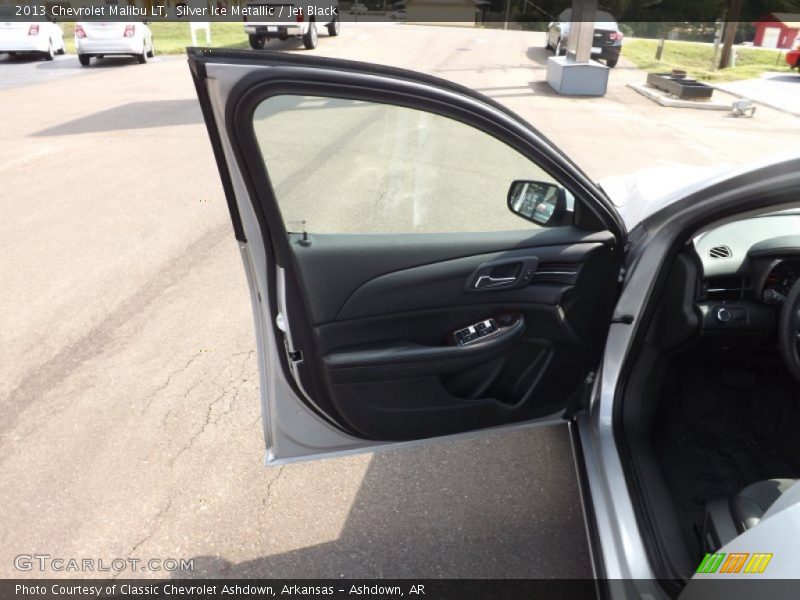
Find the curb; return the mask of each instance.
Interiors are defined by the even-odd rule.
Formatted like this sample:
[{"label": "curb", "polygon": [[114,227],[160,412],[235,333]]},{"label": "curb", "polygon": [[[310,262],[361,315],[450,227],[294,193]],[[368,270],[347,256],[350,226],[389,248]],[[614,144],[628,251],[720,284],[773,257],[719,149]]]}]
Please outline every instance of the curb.
[{"label": "curb", "polygon": [[[700,102],[683,100],[671,98],[660,94],[643,84],[628,83],[625,85],[651,100],[652,100],[665,107],[680,108],[689,108],[705,110],[717,110],[730,111],[732,107],[730,103],[713,102]],[[724,90],[719,90],[725,93],[730,93]]]},{"label": "curb", "polygon": [[741,99],[749,100],[755,104],[766,107],[773,110],[796,117],[800,117],[800,111],[793,111],[780,106],[745,96],[738,92],[736,92],[720,87],[717,85],[706,83],[714,89]]}]

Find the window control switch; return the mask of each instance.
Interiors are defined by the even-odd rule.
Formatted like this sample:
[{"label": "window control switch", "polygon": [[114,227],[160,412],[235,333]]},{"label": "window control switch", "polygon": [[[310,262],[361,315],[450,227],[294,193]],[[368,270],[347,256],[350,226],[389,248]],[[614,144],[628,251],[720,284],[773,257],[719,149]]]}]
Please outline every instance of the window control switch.
[{"label": "window control switch", "polygon": [[476,325],[476,329],[480,335],[487,335],[493,332],[497,329],[493,319],[489,319],[485,321]]},{"label": "window control switch", "polygon": [[463,345],[468,344],[497,331],[497,327],[493,319],[488,319],[486,320],[456,331],[454,335],[457,345]]}]

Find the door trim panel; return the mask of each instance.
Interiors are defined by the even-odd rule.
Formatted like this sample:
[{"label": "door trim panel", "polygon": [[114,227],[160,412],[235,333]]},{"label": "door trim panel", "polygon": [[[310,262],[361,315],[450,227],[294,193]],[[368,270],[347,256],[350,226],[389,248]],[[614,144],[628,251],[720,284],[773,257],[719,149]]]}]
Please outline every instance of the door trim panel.
[{"label": "door trim panel", "polygon": [[[614,240],[609,232],[586,232],[573,227],[554,229],[524,230],[497,232],[429,234],[310,234],[307,241],[302,242],[302,234],[289,234],[290,249],[298,268],[302,283],[307,293],[313,324],[318,325],[351,317],[343,313],[351,298],[374,281],[416,267],[422,268],[452,260],[463,259],[477,262],[474,266],[500,256],[514,256],[525,253],[537,256],[542,263],[580,263],[594,247],[610,247]],[[341,269],[341,264],[357,264],[359,268]],[[542,303],[553,303],[550,296],[544,296]],[[481,301],[488,302],[493,293]]]},{"label": "door trim panel", "polygon": [[463,346],[455,345],[424,345],[404,340],[393,340],[361,346],[351,346],[327,354],[323,360],[330,372],[331,381],[335,383],[355,383],[363,381],[389,380],[447,374],[454,371],[463,370],[489,361],[505,352],[525,332],[525,319],[521,316],[508,327],[499,326],[498,333],[482,341]]},{"label": "door trim panel", "polygon": [[[534,247],[547,240],[549,245],[562,245],[573,234],[591,238],[617,258],[625,235],[624,227],[606,197],[565,156],[508,110],[470,90],[429,77],[381,67],[312,58],[281,55],[254,58],[252,53],[189,49],[190,62],[196,82],[203,84],[213,111],[204,111],[205,119],[213,118],[223,140],[224,158],[234,178],[233,194],[246,232],[257,231],[246,238],[256,245],[242,244],[242,252],[260,267],[251,286],[260,346],[269,345],[260,362],[268,459],[281,461],[304,455],[373,449],[377,439],[330,409],[325,401],[318,403],[339,427],[357,433],[357,438],[334,430],[306,407],[302,396],[294,393],[282,346],[282,335],[276,328],[275,264],[285,267],[292,334],[304,352],[301,368],[313,368],[325,378],[323,355],[323,329],[340,325],[359,327],[371,319],[363,318],[327,322],[310,320],[310,294],[299,277],[301,271],[279,212],[248,114],[267,94],[288,93],[365,99],[372,94],[377,102],[407,106],[453,118],[492,135],[537,163],[569,188],[576,198],[576,223],[585,228],[590,221],[582,220],[580,206],[596,216],[590,228],[603,221],[613,233],[591,233],[577,229],[529,232],[532,244],[477,248],[487,240],[475,240],[475,250],[441,259],[425,257],[413,267],[475,255]],[[471,413],[465,421],[458,420],[425,434],[423,422],[397,437],[388,431],[385,440],[446,434],[456,422],[458,428],[485,428],[487,423],[501,423],[514,406],[491,399],[491,392],[468,403],[447,391],[437,376],[438,385],[443,391],[432,405],[446,409],[438,420],[445,420],[451,398],[459,402],[451,410]],[[368,383],[340,384],[327,381],[337,396],[335,403],[341,408],[354,399],[369,397],[380,404],[387,394],[369,395]],[[520,302],[542,322],[552,321],[563,333],[564,311],[558,303],[534,304],[524,299]],[[547,364],[553,348],[563,342],[529,336],[527,332],[516,343],[536,354],[536,364]],[[427,396],[406,395],[407,388],[397,404],[383,402],[382,419],[394,415],[404,421],[416,411],[403,410],[402,403]],[[483,302],[449,309],[457,315],[490,308],[494,293],[486,293]],[[435,314],[435,309],[376,316],[397,323],[413,314]],[[555,405],[548,414],[541,405],[529,418],[555,418],[562,412]],[[562,373],[559,377],[572,385],[583,368],[577,364],[569,366],[576,374]],[[354,292],[368,281],[389,274],[391,270],[370,274],[350,289]],[[569,286],[551,283],[532,286],[561,288],[561,297],[569,293]],[[408,381],[427,386],[423,377]],[[339,391],[348,386],[355,396]],[[407,264],[393,270],[406,270]]]},{"label": "door trim panel", "polygon": [[[494,303],[521,303],[557,305],[566,286],[547,284],[530,284],[520,288],[483,290],[477,295],[465,289],[465,282],[469,280],[476,269],[488,262],[508,259],[529,260],[533,255],[531,249],[493,254],[484,254],[411,268],[386,274],[368,281],[353,292],[339,311],[334,320],[339,321],[389,314],[459,305]],[[594,251],[604,248],[599,245],[581,245],[586,261]],[[568,251],[557,254],[563,260]]]}]

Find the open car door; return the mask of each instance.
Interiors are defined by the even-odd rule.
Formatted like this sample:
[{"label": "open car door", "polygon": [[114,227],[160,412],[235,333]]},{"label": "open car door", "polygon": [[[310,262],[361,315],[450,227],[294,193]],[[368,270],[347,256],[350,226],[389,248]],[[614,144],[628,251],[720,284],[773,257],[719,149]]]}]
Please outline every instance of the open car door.
[{"label": "open car door", "polygon": [[285,54],[191,48],[189,62],[215,154],[250,287],[258,349],[267,462],[370,449],[387,443],[431,438],[515,423],[560,419],[575,408],[599,360],[616,295],[625,235],[623,223],[603,193],[545,138],[501,105],[458,85],[414,72],[361,63]]}]

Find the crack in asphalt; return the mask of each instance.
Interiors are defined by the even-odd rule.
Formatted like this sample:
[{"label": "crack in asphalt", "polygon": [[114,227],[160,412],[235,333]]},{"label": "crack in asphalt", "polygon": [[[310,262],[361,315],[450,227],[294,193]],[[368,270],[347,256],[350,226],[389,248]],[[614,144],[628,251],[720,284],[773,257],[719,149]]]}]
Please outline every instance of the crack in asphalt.
[{"label": "crack in asphalt", "polygon": [[[233,375],[226,383],[221,385],[213,380],[211,384],[219,388],[220,392],[208,403],[204,420],[199,429],[196,430],[169,461],[168,466],[172,469],[180,457],[186,452],[193,447],[194,443],[204,434],[209,425],[217,424],[224,417],[234,411],[233,402],[239,395],[241,388],[241,384],[253,379],[254,374],[252,371],[246,378],[244,375],[249,361],[256,350],[250,350],[232,355],[232,356],[244,356],[237,374]],[[226,398],[230,398],[227,407],[214,418],[214,408]],[[230,395],[231,390],[235,390],[234,394]]]},{"label": "crack in asphalt", "polygon": [[[141,546],[152,538],[158,530],[165,514],[169,511],[173,503],[173,498],[170,496],[167,501],[166,505],[157,512],[154,518],[154,524],[150,532],[133,545],[126,558],[134,557],[134,554],[139,548]],[[112,579],[117,579],[128,571],[124,570],[122,571],[117,571],[112,577]]]},{"label": "crack in asphalt", "polygon": [[160,422],[161,428],[166,427],[171,418],[178,412],[185,407],[185,404],[188,399],[189,395],[204,382],[199,378],[195,380],[194,384],[188,387],[184,393],[180,401],[165,412]]},{"label": "crack in asphalt", "polygon": [[269,482],[267,485],[265,496],[262,501],[262,505],[268,508],[273,492],[273,487],[282,476],[287,465],[279,466],[275,475]]},{"label": "crack in asphalt", "polygon": [[[177,412],[185,407],[185,403],[190,393],[199,387],[204,382],[198,378],[187,388],[179,402],[165,413],[160,423],[162,427],[166,426],[169,419]],[[203,352],[201,351],[195,355],[182,367],[169,375],[165,383],[154,391],[153,396],[167,388],[174,376],[188,369],[194,361]],[[228,360],[234,358],[247,355],[242,365],[255,353],[254,348],[229,355]],[[142,412],[152,403],[153,398],[151,398]],[[249,381],[249,377],[242,381]]]},{"label": "crack in asphalt", "polygon": [[[148,410],[157,395],[168,387],[174,377],[186,371],[203,352],[198,350],[186,363],[186,364],[170,373],[167,377],[164,383],[157,388],[151,393],[149,398],[139,414],[143,415]],[[188,394],[189,390],[185,393]]]}]

